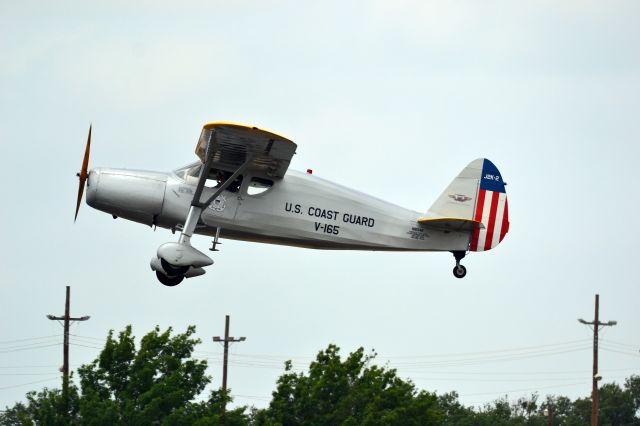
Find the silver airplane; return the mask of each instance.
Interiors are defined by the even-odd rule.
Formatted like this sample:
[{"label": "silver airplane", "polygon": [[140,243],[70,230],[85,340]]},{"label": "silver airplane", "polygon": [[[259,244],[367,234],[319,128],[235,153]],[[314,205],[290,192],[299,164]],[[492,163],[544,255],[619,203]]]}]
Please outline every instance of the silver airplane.
[{"label": "silver airplane", "polygon": [[468,252],[491,250],[502,241],[509,229],[508,206],[504,181],[496,166],[488,159],[476,159],[463,169],[425,213],[409,210],[315,176],[310,169],[306,173],[287,169],[298,145],[283,136],[253,127],[236,124],[215,122],[204,125],[195,150],[198,161],[171,172],[159,172],[106,168],[88,169],[91,139],[90,127],[81,171],[75,215],[76,220],[86,184],[86,201],[89,206],[118,217],[180,233],[178,241],[162,244],[149,264],[162,284],[173,287],[188,278],[202,275],[213,260],[190,244],[194,233],[213,237],[211,251],[217,251],[221,238],[317,249],[389,251],[450,251],[455,258],[454,277],[463,278],[467,270],[460,262]]}]

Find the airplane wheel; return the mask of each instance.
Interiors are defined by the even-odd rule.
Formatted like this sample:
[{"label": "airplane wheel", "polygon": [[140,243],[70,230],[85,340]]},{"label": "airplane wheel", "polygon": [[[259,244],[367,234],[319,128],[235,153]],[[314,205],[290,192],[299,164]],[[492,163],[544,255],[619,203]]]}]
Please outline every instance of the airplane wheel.
[{"label": "airplane wheel", "polygon": [[171,264],[164,259],[160,258],[161,265],[165,272],[172,276],[184,275],[189,269],[189,266],[175,266]]},{"label": "airplane wheel", "polygon": [[163,285],[168,286],[175,286],[179,284],[183,281],[185,277],[182,275],[174,276],[170,277],[156,270],[156,274],[157,278]]},{"label": "airplane wheel", "polygon": [[453,275],[457,278],[462,278],[466,276],[467,270],[466,272],[466,267],[462,265],[458,265],[460,266],[455,266],[453,269]]}]

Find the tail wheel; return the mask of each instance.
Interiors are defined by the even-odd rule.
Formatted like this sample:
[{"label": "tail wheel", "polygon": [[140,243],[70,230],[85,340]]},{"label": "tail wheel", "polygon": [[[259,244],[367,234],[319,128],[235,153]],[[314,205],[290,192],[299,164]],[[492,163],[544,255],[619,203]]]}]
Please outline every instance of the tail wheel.
[{"label": "tail wheel", "polygon": [[182,275],[176,276],[172,276],[170,277],[156,270],[156,274],[157,278],[163,285],[173,287],[171,286],[175,286],[179,284],[183,281],[185,277]]},{"label": "tail wheel", "polygon": [[466,267],[462,265],[458,265],[453,268],[453,275],[457,278],[461,278],[465,277],[467,272]]}]

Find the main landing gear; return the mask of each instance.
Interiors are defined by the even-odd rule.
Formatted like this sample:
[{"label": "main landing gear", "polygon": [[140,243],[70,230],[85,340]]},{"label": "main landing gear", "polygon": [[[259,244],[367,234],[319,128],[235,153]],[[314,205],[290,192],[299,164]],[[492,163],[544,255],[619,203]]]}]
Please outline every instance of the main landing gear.
[{"label": "main landing gear", "polygon": [[172,276],[168,276],[159,271],[155,271],[157,279],[164,285],[167,286],[171,286],[169,287],[175,286],[179,284],[183,281],[185,277],[184,275]]},{"label": "main landing gear", "polygon": [[466,267],[460,264],[460,261],[465,257],[466,253],[463,251],[452,251],[451,253],[453,254],[456,261],[456,265],[453,269],[453,275],[457,278],[461,278],[465,277],[467,272]]},{"label": "main landing gear", "polygon": [[[203,202],[201,198],[206,181],[212,171],[215,140],[215,133],[212,133],[205,151],[205,160],[201,168],[197,186],[193,196],[188,214],[182,227],[181,234],[177,243],[170,242],[162,245],[157,250],[156,257],[152,258],[150,264],[152,270],[156,272],[157,279],[165,286],[174,286],[180,284],[184,279],[202,275],[205,273],[204,267],[213,264],[213,260],[190,245],[190,241],[202,213],[220,194],[232,184],[251,163],[253,158],[251,153],[246,153],[244,161],[225,181],[221,183],[211,195]],[[221,229],[218,225],[212,246],[210,251],[218,251],[217,245],[221,244],[219,240]]]}]

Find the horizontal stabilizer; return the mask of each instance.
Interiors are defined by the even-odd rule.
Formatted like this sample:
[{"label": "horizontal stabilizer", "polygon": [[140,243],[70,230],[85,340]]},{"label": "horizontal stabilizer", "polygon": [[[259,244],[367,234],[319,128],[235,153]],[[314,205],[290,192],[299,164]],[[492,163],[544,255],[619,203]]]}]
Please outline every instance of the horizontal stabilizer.
[{"label": "horizontal stabilizer", "polygon": [[424,227],[430,229],[444,231],[457,231],[455,232],[473,231],[477,229],[483,229],[486,227],[479,221],[469,219],[453,218],[421,218],[416,221]]}]

